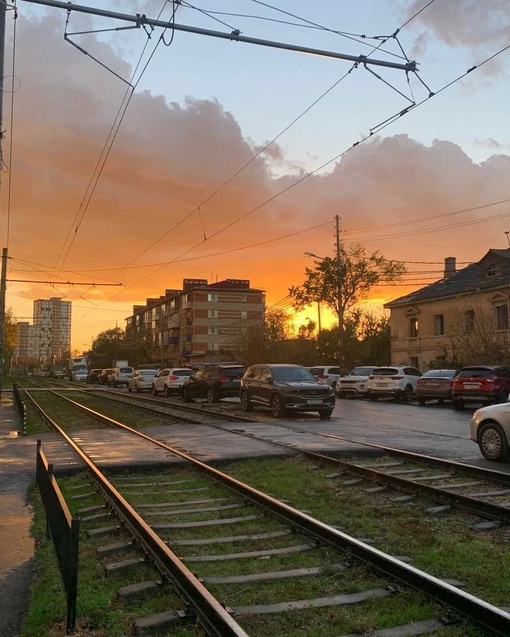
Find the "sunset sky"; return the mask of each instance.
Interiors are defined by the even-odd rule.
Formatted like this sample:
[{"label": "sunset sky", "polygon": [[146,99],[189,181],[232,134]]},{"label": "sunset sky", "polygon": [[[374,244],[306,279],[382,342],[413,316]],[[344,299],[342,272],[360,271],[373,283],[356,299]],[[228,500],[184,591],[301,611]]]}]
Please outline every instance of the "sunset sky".
[{"label": "sunset sky", "polygon": [[[252,286],[266,290],[268,307],[288,305],[288,288],[303,281],[305,268],[311,265],[304,251],[334,257],[335,215],[341,216],[342,242],[363,244],[369,251],[380,250],[387,258],[405,261],[409,272],[402,285],[374,290],[373,300],[382,303],[441,277],[444,257],[455,256],[460,267],[481,258],[489,248],[507,248],[510,225],[510,130],[508,123],[510,48],[510,14],[506,0],[370,0],[364,2],[284,0],[198,0],[198,4],[182,0],[175,12],[176,23],[227,33],[239,28],[241,35],[403,63],[403,55],[418,63],[419,75],[397,70],[302,54],[176,31],[149,28],[113,30],[130,24],[71,11],[66,29],[71,38],[90,55],[85,55],[63,39],[68,12],[19,0],[17,21],[12,10],[7,11],[6,56],[4,76],[0,233],[9,254],[6,305],[18,320],[31,320],[34,299],[56,296],[73,302],[72,349],[87,350],[98,333],[117,325],[123,328],[133,306],[181,285],[183,278],[198,277],[214,282],[227,278],[249,279]],[[170,21],[174,7],[170,0],[79,0],[82,5]],[[130,79],[136,88],[126,107]],[[115,288],[82,284],[116,283]],[[400,117],[395,116],[414,103],[418,105]]]}]

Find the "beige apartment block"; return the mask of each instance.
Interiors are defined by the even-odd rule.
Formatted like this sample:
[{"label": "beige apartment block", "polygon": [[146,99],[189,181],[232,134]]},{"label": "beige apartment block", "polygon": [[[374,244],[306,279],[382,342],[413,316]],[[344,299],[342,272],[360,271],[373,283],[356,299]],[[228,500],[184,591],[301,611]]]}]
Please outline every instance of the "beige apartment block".
[{"label": "beige apartment block", "polygon": [[126,319],[126,338],[136,342],[142,339],[148,344],[151,360],[160,364],[180,366],[225,361],[235,339],[249,327],[262,326],[265,312],[265,292],[259,289],[250,288],[250,280],[240,279],[228,279],[210,284],[206,279],[184,279],[182,289],[169,289],[160,297],[147,299],[145,306],[134,306],[132,315]]},{"label": "beige apartment block", "polygon": [[510,291],[510,249],[491,249],[477,262],[457,270],[455,257],[446,258],[443,278],[438,281],[390,302],[384,306],[390,310],[392,364],[410,364],[418,367],[423,371],[432,367],[473,364],[499,364],[510,361],[509,344],[510,330],[509,313]]}]

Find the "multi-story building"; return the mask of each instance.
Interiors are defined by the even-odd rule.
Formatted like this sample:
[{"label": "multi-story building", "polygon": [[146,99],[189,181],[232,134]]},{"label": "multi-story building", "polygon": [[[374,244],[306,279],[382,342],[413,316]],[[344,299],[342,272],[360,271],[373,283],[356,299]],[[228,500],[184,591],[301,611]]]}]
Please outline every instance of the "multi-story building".
[{"label": "multi-story building", "polygon": [[148,299],[145,306],[134,306],[132,315],[126,319],[126,338],[138,342],[143,341],[150,345],[152,360],[166,364],[185,365],[202,362],[215,362],[224,360],[236,339],[250,326],[263,324],[265,305],[265,294],[263,290],[250,288],[250,280],[230,279],[210,284],[204,279],[184,279],[182,290],[167,289],[161,297]]},{"label": "multi-story building", "polygon": [[33,326],[26,322],[17,323],[17,345],[15,350],[14,357],[18,364],[24,364],[28,362],[33,365],[48,365],[69,355],[71,339],[71,301],[62,301],[58,296],[48,299],[39,299],[34,302]]},{"label": "multi-story building", "polygon": [[510,293],[510,249],[490,249],[482,259],[460,270],[456,270],[456,258],[446,257],[443,279],[389,302],[384,307],[390,310],[391,336],[391,364],[410,364],[424,369],[444,363],[476,364],[510,362],[510,324],[509,315]]}]

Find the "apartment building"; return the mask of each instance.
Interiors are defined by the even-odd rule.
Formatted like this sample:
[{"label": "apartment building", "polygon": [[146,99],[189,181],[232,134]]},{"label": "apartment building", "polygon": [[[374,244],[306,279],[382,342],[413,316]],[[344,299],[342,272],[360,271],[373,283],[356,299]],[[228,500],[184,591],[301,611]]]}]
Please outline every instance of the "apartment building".
[{"label": "apartment building", "polygon": [[150,345],[151,357],[153,361],[172,365],[189,365],[202,362],[217,362],[228,359],[228,355],[236,338],[250,326],[263,324],[265,305],[265,292],[259,289],[250,288],[250,280],[238,279],[228,279],[210,284],[206,279],[184,279],[182,289],[167,289],[164,295],[157,298],[149,298],[144,306],[134,306],[132,315],[126,319],[126,339],[137,341],[143,340]]},{"label": "apartment building", "polygon": [[39,299],[34,301],[33,310],[33,326],[26,322],[17,323],[17,343],[14,354],[14,361],[18,364],[47,365],[64,357],[69,354],[71,339],[71,301],[62,301],[59,297],[53,297],[49,299]]},{"label": "apartment building", "polygon": [[391,364],[410,364],[423,370],[446,363],[458,362],[462,364],[500,363],[510,361],[510,327],[509,314],[510,292],[510,249],[491,249],[477,262],[457,271],[455,257],[446,257],[443,279],[389,302],[384,307],[390,310],[391,336]]}]

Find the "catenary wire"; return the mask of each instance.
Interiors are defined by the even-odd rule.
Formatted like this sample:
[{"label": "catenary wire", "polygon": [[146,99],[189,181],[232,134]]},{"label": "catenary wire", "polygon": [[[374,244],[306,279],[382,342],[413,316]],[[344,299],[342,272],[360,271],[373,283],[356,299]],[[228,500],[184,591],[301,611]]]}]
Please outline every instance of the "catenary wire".
[{"label": "catenary wire", "polygon": [[[134,257],[122,268],[115,272],[119,272],[129,266],[149,251],[186,221],[196,212],[227,186],[231,182],[257,158],[263,153],[293,126],[346,78],[359,66],[356,62],[345,74],[325,91],[317,98],[288,125],[271,140],[260,149],[250,159],[200,203],[191,210],[179,221],[175,224],[167,231]],[[386,40],[381,40],[377,46],[372,46],[372,51],[366,56],[368,57],[380,49]],[[413,16],[405,23],[407,25],[417,16]],[[401,27],[394,33],[396,34],[403,28]]]},{"label": "catenary wire", "polygon": [[[77,212],[68,232],[62,248],[55,264],[55,270],[65,248],[65,246],[70,239],[69,245],[60,265],[60,268],[62,268],[76,238],[78,230],[85,216],[100,178],[105,166],[130,103],[135,91],[156,51],[162,40],[166,44],[164,40],[165,27],[145,65],[134,84],[131,84],[135,77],[149,43],[150,37],[148,36],[131,77],[130,87],[126,91],[113,122],[104,145],[97,162]],[[170,21],[175,19],[178,3],[173,3],[173,13]],[[157,19],[159,19],[167,5],[169,0],[165,0]],[[172,38],[171,43],[173,39],[173,31]]]}]

